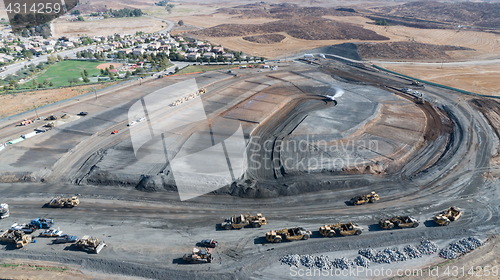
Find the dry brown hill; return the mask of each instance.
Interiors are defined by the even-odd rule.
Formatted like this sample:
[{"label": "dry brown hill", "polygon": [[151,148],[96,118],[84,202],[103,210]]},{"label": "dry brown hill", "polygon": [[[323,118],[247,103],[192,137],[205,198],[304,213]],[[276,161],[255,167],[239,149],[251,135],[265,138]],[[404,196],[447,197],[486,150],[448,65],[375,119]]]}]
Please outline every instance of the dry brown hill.
[{"label": "dry brown hill", "polygon": [[389,38],[380,35],[373,31],[365,29],[361,27],[345,23],[338,22],[317,17],[305,17],[303,18],[285,19],[273,22],[261,24],[224,24],[194,32],[191,33],[198,36],[219,37],[231,37],[284,32],[295,38],[309,40],[343,40],[348,39],[371,40],[389,40]]}]

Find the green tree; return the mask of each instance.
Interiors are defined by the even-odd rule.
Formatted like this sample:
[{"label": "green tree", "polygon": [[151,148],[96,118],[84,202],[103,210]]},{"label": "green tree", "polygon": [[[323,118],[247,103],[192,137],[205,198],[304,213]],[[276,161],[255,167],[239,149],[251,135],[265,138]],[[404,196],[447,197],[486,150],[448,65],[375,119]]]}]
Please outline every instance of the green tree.
[{"label": "green tree", "polygon": [[131,76],[131,72],[129,71],[128,70],[125,74],[125,77],[128,78]]},{"label": "green tree", "polygon": [[88,77],[89,75],[87,70],[85,68],[83,72],[85,77]]}]

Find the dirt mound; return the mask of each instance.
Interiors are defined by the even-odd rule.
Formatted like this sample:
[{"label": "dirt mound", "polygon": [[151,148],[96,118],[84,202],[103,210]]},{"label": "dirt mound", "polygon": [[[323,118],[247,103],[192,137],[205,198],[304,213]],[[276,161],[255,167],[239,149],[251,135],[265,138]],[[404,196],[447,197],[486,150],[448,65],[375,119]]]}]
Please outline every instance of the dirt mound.
[{"label": "dirt mound", "polygon": [[287,37],[286,36],[279,34],[266,34],[262,35],[259,35],[243,37],[244,40],[256,43],[263,44],[269,44],[278,43],[285,39]]},{"label": "dirt mound", "polygon": [[386,59],[409,60],[441,59],[448,59],[450,58],[446,52],[448,51],[467,50],[472,50],[468,48],[445,45],[439,45],[427,44],[412,42],[394,42],[392,43],[358,43],[356,44],[360,57],[364,59]]},{"label": "dirt mound", "polygon": [[444,3],[432,1],[419,1],[396,6],[376,8],[372,10],[378,13],[389,16],[395,16],[403,18],[417,18],[432,21],[436,21],[464,25],[473,25],[491,28],[500,28],[500,21],[498,15],[500,12],[500,3],[475,3],[471,2],[451,3]]},{"label": "dirt mound", "polygon": [[198,36],[219,37],[229,37],[246,36],[256,34],[264,34],[281,32],[285,32],[291,36],[299,39],[312,40],[346,40],[350,39],[369,40],[388,40],[389,38],[379,35],[375,32],[355,25],[328,20],[318,17],[309,17],[305,18],[286,19],[268,23],[260,24],[224,24],[194,32],[191,33]]},{"label": "dirt mound", "polygon": [[262,3],[242,5],[229,8],[222,8],[217,10],[218,13],[223,13],[233,15],[240,15],[239,18],[274,18],[283,19],[292,18],[309,17],[313,16],[317,17],[329,15],[330,16],[353,16],[358,14],[355,9],[349,8],[317,7],[305,7],[294,4],[283,3],[281,4],[272,4],[270,5]]}]

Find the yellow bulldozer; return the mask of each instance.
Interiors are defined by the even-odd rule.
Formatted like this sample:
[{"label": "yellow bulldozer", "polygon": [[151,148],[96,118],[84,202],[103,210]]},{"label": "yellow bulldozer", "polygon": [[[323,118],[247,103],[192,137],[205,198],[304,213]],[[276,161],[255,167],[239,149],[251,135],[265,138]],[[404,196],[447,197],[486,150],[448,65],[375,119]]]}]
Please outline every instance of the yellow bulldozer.
[{"label": "yellow bulldozer", "polygon": [[46,205],[47,207],[58,208],[72,208],[79,205],[80,202],[78,197],[76,196],[74,196],[70,198],[66,198],[60,197],[52,198]]},{"label": "yellow bulldozer", "polygon": [[250,225],[253,227],[260,227],[263,225],[267,224],[267,221],[265,217],[260,213],[256,214],[258,215],[253,216],[249,214],[245,214],[235,215],[231,217],[225,219],[225,221],[221,224],[222,228],[226,229],[227,230],[234,228],[235,229],[240,229]]},{"label": "yellow bulldozer", "polygon": [[213,259],[212,254],[212,249],[209,249],[211,248],[201,250],[196,248],[194,248],[191,254],[186,254],[183,256],[183,260],[192,263],[211,263]]},{"label": "yellow bulldozer", "polygon": [[1,234],[0,237],[0,241],[11,243],[14,243],[16,246],[16,248],[21,248],[28,244],[32,241],[32,239],[31,235],[26,234],[23,230],[17,230],[9,229]]},{"label": "yellow bulldozer", "polygon": [[326,237],[332,237],[337,234],[338,235],[344,236],[353,235],[359,235],[363,232],[363,228],[351,222],[347,223],[340,223],[322,226],[319,230],[320,234]]},{"label": "yellow bulldozer", "polygon": [[460,218],[463,213],[463,212],[460,208],[453,206],[451,206],[451,207],[435,216],[433,220],[439,225],[444,226],[446,226],[450,224],[450,222],[455,221],[459,218]]},{"label": "yellow bulldozer", "polygon": [[87,235],[83,236],[80,240],[79,238],[75,244],[75,245],[83,250],[91,252],[98,254],[105,246],[107,246],[104,241],[101,241],[94,237],[91,237]]},{"label": "yellow bulldozer", "polygon": [[266,240],[272,243],[280,243],[284,239],[292,241],[299,240],[307,240],[312,234],[312,232],[307,230],[302,227],[294,227],[296,228],[287,229],[287,228],[280,230],[270,230],[272,231],[266,233]]},{"label": "yellow bulldozer", "polygon": [[351,197],[350,204],[353,205],[360,205],[368,203],[368,202],[373,203],[379,200],[380,196],[373,191],[369,194],[365,195],[359,195],[352,198]]},{"label": "yellow bulldozer", "polygon": [[396,216],[391,218],[381,219],[379,222],[379,226],[383,229],[391,229],[395,227],[404,228],[410,228],[410,227],[414,228],[419,226],[419,221],[416,219],[410,216]]}]

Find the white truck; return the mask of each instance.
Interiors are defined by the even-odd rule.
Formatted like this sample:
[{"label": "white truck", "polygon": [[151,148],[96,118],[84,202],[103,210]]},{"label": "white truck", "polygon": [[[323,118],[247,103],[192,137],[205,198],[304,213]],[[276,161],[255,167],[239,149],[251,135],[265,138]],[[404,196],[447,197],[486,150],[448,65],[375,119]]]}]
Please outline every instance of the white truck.
[{"label": "white truck", "polygon": [[9,217],[10,213],[8,204],[4,203],[0,204],[0,219],[6,218]]}]

